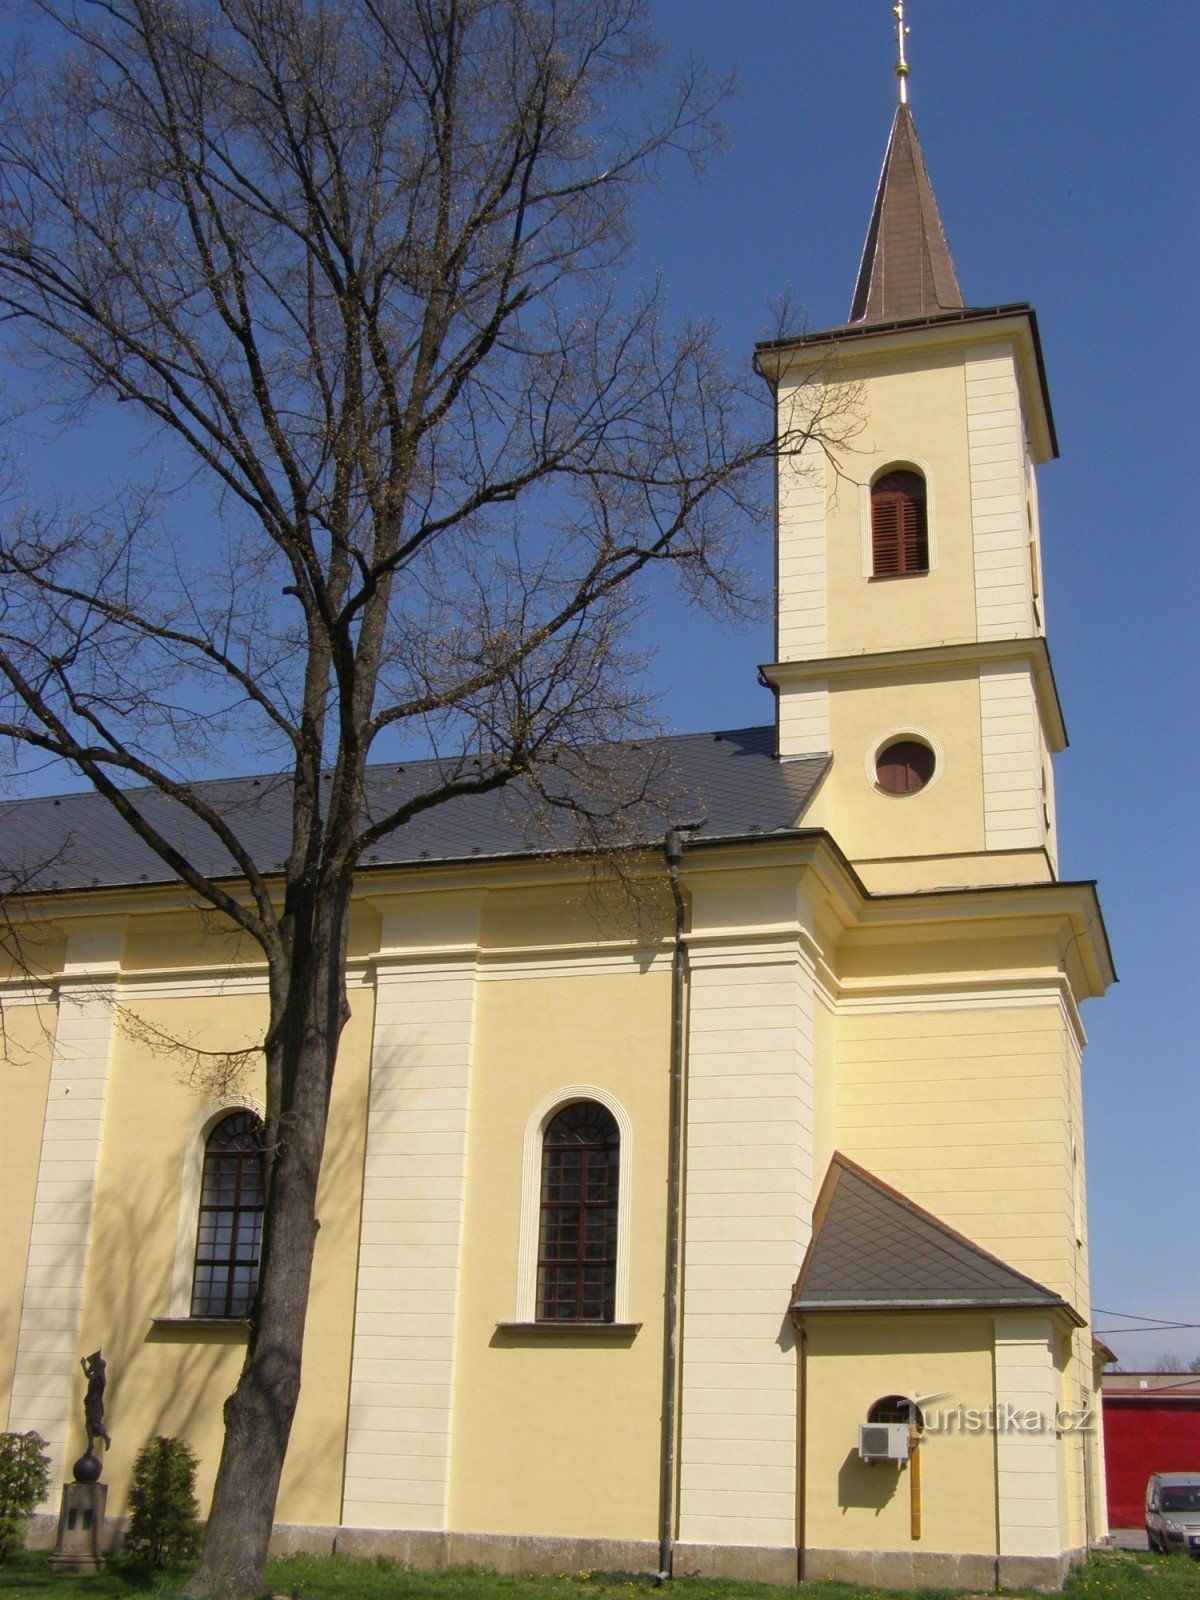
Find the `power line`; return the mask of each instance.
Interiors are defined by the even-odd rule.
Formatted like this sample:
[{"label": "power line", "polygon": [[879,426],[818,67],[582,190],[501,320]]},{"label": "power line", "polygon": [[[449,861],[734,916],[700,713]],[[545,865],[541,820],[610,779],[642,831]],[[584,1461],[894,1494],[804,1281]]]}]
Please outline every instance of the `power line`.
[{"label": "power line", "polygon": [[1123,1336],[1149,1332],[1162,1333],[1174,1330],[1182,1330],[1186,1331],[1200,1328],[1200,1324],[1172,1323],[1174,1324],[1158,1324],[1130,1327],[1122,1327],[1093,1330],[1097,1337],[1110,1336]]},{"label": "power line", "polygon": [[1104,1308],[1093,1307],[1093,1315],[1117,1317],[1137,1322],[1143,1325],[1135,1329],[1122,1329],[1108,1330],[1114,1332],[1130,1332],[1164,1330],[1192,1330],[1200,1328],[1200,1323],[1188,1322],[1158,1318],[1148,1313],[1127,1313]]}]

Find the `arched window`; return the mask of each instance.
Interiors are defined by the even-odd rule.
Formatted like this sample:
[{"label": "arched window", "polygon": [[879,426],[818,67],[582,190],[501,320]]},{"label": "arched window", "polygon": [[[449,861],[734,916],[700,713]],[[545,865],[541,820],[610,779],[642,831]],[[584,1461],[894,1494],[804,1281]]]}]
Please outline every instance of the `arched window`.
[{"label": "arched window", "polygon": [[537,1320],[613,1322],[615,1318],[617,1260],[620,1135],[613,1113],[594,1101],[575,1101],[556,1114],[543,1135],[537,1281]]},{"label": "arched window", "polygon": [[205,1143],[192,1287],[191,1315],[195,1317],[247,1317],[256,1291],[261,1244],[264,1195],[262,1122],[251,1110],[237,1110],[214,1124]]},{"label": "arched window", "polygon": [[929,568],[926,483],[921,474],[910,469],[888,471],[875,480],[871,488],[872,570],[875,577],[927,572]]},{"label": "arched window", "polygon": [[888,1395],[874,1401],[868,1410],[867,1419],[868,1424],[889,1424],[902,1423],[907,1424],[919,1433],[924,1429],[925,1424],[923,1414],[915,1401],[900,1395]]}]

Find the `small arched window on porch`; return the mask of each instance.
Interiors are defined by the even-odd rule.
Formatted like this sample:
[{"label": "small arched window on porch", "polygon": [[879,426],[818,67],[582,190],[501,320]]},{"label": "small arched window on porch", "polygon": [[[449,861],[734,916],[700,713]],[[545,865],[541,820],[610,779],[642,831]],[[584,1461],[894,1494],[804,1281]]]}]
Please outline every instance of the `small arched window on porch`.
[{"label": "small arched window on porch", "polygon": [[620,1135],[613,1113],[597,1102],[584,1100],[566,1106],[547,1124],[542,1143],[540,1215],[537,1267],[537,1320],[542,1321],[614,1322],[616,1298]]},{"label": "small arched window on porch", "polygon": [[262,1121],[250,1110],[237,1110],[213,1125],[205,1144],[197,1229],[191,1304],[192,1317],[242,1318],[249,1314],[256,1291],[261,1248],[264,1193]]},{"label": "small arched window on porch", "polygon": [[924,573],[929,570],[929,548],[926,482],[919,472],[908,468],[887,471],[875,480],[871,487],[872,576],[882,577]]},{"label": "small arched window on porch", "polygon": [[924,1430],[925,1420],[920,1408],[916,1402],[904,1396],[894,1394],[879,1398],[868,1408],[867,1419],[868,1424],[906,1424],[918,1434]]}]

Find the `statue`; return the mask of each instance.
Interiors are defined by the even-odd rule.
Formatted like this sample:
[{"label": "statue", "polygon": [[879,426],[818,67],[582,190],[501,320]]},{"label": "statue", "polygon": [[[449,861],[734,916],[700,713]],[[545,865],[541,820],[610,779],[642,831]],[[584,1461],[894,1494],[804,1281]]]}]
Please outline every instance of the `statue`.
[{"label": "statue", "polygon": [[104,1402],[104,1392],[106,1384],[106,1363],[99,1349],[81,1360],[81,1366],[87,1380],[87,1388],[84,1404],[85,1426],[88,1440],[87,1455],[94,1456],[94,1439],[102,1439],[106,1447],[111,1448],[111,1439],[103,1424]]},{"label": "statue", "polygon": [[84,1400],[84,1416],[87,1439],[87,1451],[73,1464],[74,1481],[63,1485],[56,1544],[48,1564],[52,1571],[91,1573],[104,1569],[105,1523],[107,1485],[100,1481],[103,1462],[96,1453],[96,1440],[111,1448],[111,1438],[104,1426],[104,1393],[106,1385],[106,1363],[99,1349],[79,1361],[88,1385]]}]

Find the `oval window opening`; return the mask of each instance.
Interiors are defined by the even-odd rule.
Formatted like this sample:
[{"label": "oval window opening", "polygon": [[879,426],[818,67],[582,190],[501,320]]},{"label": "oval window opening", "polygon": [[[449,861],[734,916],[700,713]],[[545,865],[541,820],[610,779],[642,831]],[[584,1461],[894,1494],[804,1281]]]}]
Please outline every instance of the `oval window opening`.
[{"label": "oval window opening", "polygon": [[876,777],[879,788],[886,793],[901,795],[914,793],[924,788],[933,776],[935,761],[934,751],[926,744],[914,739],[902,739],[889,744],[878,753],[876,760]]}]

